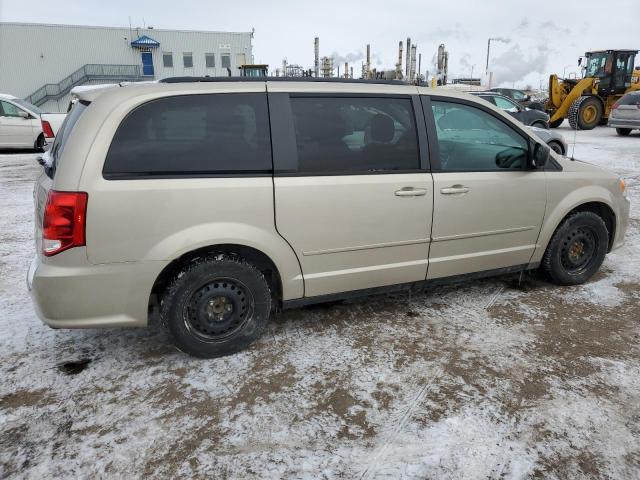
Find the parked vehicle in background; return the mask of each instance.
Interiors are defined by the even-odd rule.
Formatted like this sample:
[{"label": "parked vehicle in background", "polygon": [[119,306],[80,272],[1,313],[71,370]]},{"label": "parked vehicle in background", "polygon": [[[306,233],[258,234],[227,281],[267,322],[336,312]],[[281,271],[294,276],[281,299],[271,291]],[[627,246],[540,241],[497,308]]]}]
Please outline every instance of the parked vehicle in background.
[{"label": "parked vehicle in background", "polygon": [[512,116],[527,126],[532,126],[540,128],[549,128],[549,115],[542,111],[530,109],[522,106],[510,99],[497,93],[489,91],[471,92],[471,94],[479,97],[491,103]]},{"label": "parked vehicle in background", "polygon": [[48,143],[53,143],[56,133],[64,120],[66,114],[52,113],[45,113],[39,108],[24,100],[8,94],[0,94],[0,148],[43,150]]},{"label": "parked vehicle in background", "polygon": [[608,126],[615,128],[618,135],[625,136],[629,135],[633,129],[640,129],[640,90],[636,91],[630,92],[621,97],[613,106],[608,121]]},{"label": "parked vehicle in background", "polygon": [[523,107],[526,107],[545,112],[544,103],[534,98],[523,90],[514,89],[506,88],[492,88],[487,91],[495,92],[502,95],[507,97],[516,102]]},{"label": "parked vehicle in background", "polygon": [[566,155],[568,150],[568,146],[563,136],[555,130],[553,130],[535,127],[527,127],[539,137],[555,152],[561,155]]},{"label": "parked vehicle in background", "polygon": [[586,282],[599,268],[607,252],[622,246],[630,212],[623,181],[610,172],[556,155],[517,120],[491,104],[464,93],[377,81],[283,80],[229,80],[204,77],[80,93],[50,152],[35,186],[36,254],[26,279],[39,316],[54,328],[86,328],[147,325],[149,312],[156,310],[178,348],[198,357],[214,357],[241,350],[261,335],[273,311],[383,291],[421,289],[447,278],[474,278],[541,267],[552,281],[565,286]]}]

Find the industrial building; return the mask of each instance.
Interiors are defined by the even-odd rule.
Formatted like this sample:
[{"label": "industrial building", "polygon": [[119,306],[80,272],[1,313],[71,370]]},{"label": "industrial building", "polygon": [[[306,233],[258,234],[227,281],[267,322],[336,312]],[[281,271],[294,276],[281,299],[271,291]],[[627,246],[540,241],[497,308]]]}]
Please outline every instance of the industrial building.
[{"label": "industrial building", "polygon": [[70,89],[77,85],[133,81],[154,80],[172,76],[227,76],[229,68],[232,75],[240,75],[240,65],[252,63],[252,44],[253,32],[228,32],[155,29],[150,26],[143,28],[131,28],[23,23],[0,23],[0,92],[24,98],[47,111],[66,111]]}]

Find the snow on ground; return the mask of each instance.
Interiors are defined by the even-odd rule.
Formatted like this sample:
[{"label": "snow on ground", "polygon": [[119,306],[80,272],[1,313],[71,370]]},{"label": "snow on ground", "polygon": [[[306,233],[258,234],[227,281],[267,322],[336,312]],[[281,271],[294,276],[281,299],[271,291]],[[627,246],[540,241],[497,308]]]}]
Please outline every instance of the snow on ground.
[{"label": "snow on ground", "polygon": [[[623,139],[607,128],[578,133],[574,156],[614,169],[626,178],[633,204],[626,246],[608,256],[600,273],[586,286],[557,288],[529,275],[521,282],[511,276],[433,289],[426,294],[386,296],[289,311],[276,318],[267,334],[252,348],[230,357],[206,361],[192,359],[171,349],[161,328],[75,331],[48,329],[34,316],[24,278],[33,252],[32,183],[39,170],[32,154],[0,154],[0,438],[0,478],[186,477],[205,478],[350,478],[371,479],[426,478],[638,478],[640,474],[640,210],[640,133]],[[560,128],[571,144],[574,133]]]}]

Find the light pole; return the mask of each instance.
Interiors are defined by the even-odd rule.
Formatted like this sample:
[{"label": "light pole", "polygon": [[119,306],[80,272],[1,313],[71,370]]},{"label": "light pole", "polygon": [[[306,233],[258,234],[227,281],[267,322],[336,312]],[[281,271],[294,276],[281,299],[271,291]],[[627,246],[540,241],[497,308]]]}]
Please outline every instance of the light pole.
[{"label": "light pole", "polygon": [[470,80],[473,79],[473,73],[475,66],[475,65],[474,63],[471,67],[471,71]]},{"label": "light pole", "polygon": [[574,65],[568,65],[564,67],[563,70],[563,78],[567,77],[566,76],[566,70],[568,67],[572,67]]}]

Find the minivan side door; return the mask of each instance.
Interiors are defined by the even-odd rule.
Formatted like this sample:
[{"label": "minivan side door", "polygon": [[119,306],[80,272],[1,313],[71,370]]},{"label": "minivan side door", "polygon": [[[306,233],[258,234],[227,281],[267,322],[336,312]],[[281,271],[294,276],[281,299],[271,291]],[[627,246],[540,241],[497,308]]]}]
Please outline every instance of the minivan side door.
[{"label": "minivan side door", "polygon": [[535,249],[546,206],[546,187],[544,170],[527,170],[527,160],[530,149],[528,136],[488,107],[464,100],[432,96],[423,98],[430,140],[433,144],[431,160],[434,182],[434,213],[430,254],[429,279],[524,265],[528,263]]},{"label": "minivan side door", "polygon": [[[430,237],[433,193],[432,178],[428,168],[428,149],[422,109],[417,95],[290,93],[268,93],[273,138],[276,229],[290,244],[298,256],[303,274],[306,297],[419,281],[426,278]],[[269,91],[285,88],[276,83]]]},{"label": "minivan side door", "polygon": [[[22,147],[30,147],[34,145],[33,128],[31,116],[26,112],[8,101],[0,100],[0,146],[5,148]],[[27,117],[20,116],[21,111],[22,114],[27,113]]]}]

